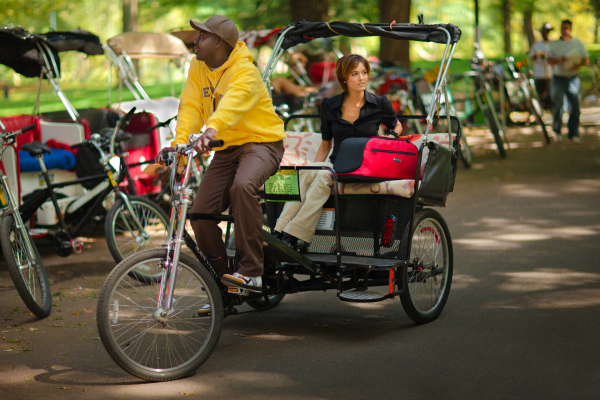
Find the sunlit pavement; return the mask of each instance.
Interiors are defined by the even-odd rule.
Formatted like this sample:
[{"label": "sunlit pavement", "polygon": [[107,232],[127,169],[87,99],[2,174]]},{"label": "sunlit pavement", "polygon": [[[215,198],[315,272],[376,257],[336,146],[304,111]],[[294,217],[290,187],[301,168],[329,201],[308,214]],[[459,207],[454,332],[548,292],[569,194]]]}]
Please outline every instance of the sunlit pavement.
[{"label": "sunlit pavement", "polygon": [[596,125],[582,125],[582,144],[573,146],[564,141],[545,146],[537,128],[510,129],[511,150],[503,160],[493,150],[491,134],[481,131],[468,131],[468,141],[473,145],[474,165],[468,170],[459,165],[455,191],[449,196],[447,208],[438,208],[449,225],[454,247],[454,278],[448,303],[438,320],[423,326],[413,325],[396,299],[367,305],[339,302],[333,292],[289,295],[276,309],[226,318],[222,337],[213,355],[195,376],[178,382],[146,384],[120,370],[103,349],[95,326],[96,298],[100,285],[113,264],[102,238],[89,241],[83,254],[63,259],[52,254],[51,248],[43,248],[44,259],[53,280],[54,305],[51,317],[41,321],[27,314],[5,269],[0,265],[0,390],[7,399],[59,398],[104,399],[171,398],[238,399],[597,399],[600,388],[600,139]]}]

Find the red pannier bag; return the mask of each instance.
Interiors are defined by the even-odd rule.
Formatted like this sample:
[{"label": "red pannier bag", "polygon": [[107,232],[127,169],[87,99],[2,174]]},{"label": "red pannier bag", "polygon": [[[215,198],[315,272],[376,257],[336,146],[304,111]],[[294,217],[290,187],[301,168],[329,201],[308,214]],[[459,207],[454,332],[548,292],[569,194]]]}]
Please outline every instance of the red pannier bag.
[{"label": "red pannier bag", "polygon": [[407,139],[398,139],[376,136],[374,137],[358,137],[345,139],[340,146],[333,167],[338,177],[338,182],[379,182],[391,180],[415,179],[417,168],[418,150],[416,146]]}]

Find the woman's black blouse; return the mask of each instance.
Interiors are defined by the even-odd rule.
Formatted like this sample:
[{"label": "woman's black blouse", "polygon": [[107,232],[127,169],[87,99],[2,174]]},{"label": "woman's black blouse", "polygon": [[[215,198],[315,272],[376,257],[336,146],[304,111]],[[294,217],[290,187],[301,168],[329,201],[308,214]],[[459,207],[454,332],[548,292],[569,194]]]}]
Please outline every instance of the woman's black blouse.
[{"label": "woman's black blouse", "polygon": [[333,164],[342,141],[347,138],[354,137],[371,137],[377,135],[380,125],[383,124],[390,129],[394,129],[397,123],[397,116],[390,102],[385,96],[381,97],[375,95],[369,92],[365,91],[365,103],[361,109],[357,120],[353,124],[341,118],[342,114],[341,108],[343,103],[344,93],[333,97],[324,99],[321,106],[321,125],[322,139],[326,141],[333,139],[333,150],[330,160]]}]

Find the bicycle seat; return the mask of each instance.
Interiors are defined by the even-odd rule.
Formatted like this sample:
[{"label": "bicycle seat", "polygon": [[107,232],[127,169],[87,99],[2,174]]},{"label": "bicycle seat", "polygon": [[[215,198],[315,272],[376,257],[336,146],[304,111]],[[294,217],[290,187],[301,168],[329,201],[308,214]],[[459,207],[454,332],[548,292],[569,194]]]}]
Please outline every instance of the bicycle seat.
[{"label": "bicycle seat", "polygon": [[51,148],[46,145],[41,143],[37,141],[33,141],[33,142],[27,144],[21,145],[21,149],[28,152],[31,156],[35,157],[37,156],[41,156],[45,153],[51,154]]}]

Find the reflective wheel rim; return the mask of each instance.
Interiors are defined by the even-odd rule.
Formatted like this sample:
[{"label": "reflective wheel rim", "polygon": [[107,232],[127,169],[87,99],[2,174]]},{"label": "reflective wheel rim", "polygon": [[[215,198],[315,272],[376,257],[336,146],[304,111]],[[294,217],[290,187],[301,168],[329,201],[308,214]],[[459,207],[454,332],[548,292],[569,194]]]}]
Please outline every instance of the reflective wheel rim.
[{"label": "reflective wheel rim", "polygon": [[121,275],[109,296],[107,313],[111,340],[123,355],[138,367],[152,371],[163,372],[182,368],[196,359],[206,346],[214,328],[214,315],[199,317],[199,310],[210,302],[203,280],[194,270],[180,261],[174,295],[173,310],[162,318],[156,308],[161,284],[140,282],[127,275],[133,271],[142,268],[144,273],[149,269],[156,273],[162,270],[159,266],[160,258],[155,258],[138,263]]},{"label": "reflective wheel rim", "polygon": [[426,314],[433,312],[441,301],[447,283],[449,264],[447,242],[442,228],[435,219],[428,218],[421,222],[415,231],[412,241],[411,254],[412,265],[408,269],[407,284],[413,306],[421,313]]},{"label": "reflective wheel rim", "polygon": [[38,274],[35,256],[30,254],[29,253],[26,240],[21,232],[13,225],[10,234],[10,239],[11,247],[17,268],[28,291],[34,301],[38,304],[43,304],[43,297],[42,286]]},{"label": "reflective wheel rim", "polygon": [[115,239],[116,245],[123,259],[130,255],[146,249],[160,248],[165,244],[167,232],[166,224],[161,220],[156,212],[143,203],[138,203],[132,202],[132,207],[141,224],[148,236],[141,235],[130,213],[124,205],[119,209],[115,215],[114,226]]}]

